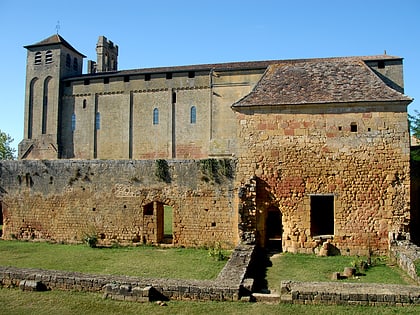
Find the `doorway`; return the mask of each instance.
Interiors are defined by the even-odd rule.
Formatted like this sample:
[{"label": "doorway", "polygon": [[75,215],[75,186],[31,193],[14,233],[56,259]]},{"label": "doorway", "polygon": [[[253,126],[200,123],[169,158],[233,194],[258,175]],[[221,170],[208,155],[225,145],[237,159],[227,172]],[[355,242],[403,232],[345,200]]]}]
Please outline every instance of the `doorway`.
[{"label": "doorway", "polygon": [[272,206],[267,209],[266,229],[266,233],[267,247],[281,251],[282,249],[282,236],[283,232],[282,219],[282,213],[276,206]]},{"label": "doorway", "polygon": [[310,216],[311,220],[311,235],[315,236],[334,235],[334,195],[314,195],[310,197],[310,206],[311,212]]}]

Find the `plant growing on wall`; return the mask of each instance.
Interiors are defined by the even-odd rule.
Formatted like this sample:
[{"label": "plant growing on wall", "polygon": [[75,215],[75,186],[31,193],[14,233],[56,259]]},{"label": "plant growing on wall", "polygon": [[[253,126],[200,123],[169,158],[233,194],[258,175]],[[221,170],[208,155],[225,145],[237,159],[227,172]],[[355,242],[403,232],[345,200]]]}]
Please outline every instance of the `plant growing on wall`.
[{"label": "plant growing on wall", "polygon": [[205,175],[201,178],[206,182],[213,181],[217,183],[221,183],[221,177],[223,176],[229,178],[233,178],[234,171],[232,165],[232,160],[226,159],[215,159],[209,158],[211,159],[205,159],[200,161],[200,166],[201,172]]},{"label": "plant growing on wall", "polygon": [[156,169],[155,170],[155,174],[158,179],[167,183],[171,183],[171,179],[169,171],[169,166],[166,160],[162,159],[158,159],[157,161],[156,159],[155,165]]}]

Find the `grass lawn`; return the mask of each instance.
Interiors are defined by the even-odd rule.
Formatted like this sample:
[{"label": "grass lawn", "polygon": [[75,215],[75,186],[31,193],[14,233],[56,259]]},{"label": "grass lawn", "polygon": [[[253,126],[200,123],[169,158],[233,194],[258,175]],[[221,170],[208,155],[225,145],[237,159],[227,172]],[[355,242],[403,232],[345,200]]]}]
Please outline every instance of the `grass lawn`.
[{"label": "grass lawn", "polygon": [[350,315],[359,314],[373,314],[377,315],[388,314],[419,314],[419,307],[372,307],[350,306],[323,306],[279,304],[275,305],[268,305],[257,303],[225,302],[203,302],[181,301],[169,301],[166,306],[159,306],[154,303],[140,303],[103,300],[101,294],[77,292],[54,291],[40,292],[23,292],[17,289],[0,289],[0,314],[46,314],[53,315],[58,314],[62,315],[91,314],[152,314],[156,315],[163,314],[222,314],[226,315],[231,314],[297,314],[301,315],[328,314]]},{"label": "grass lawn", "polygon": [[68,245],[15,241],[4,241],[0,242],[0,265],[27,268],[37,268],[55,270],[75,271],[79,272],[99,274],[126,275],[133,276],[159,278],[194,279],[202,280],[207,279],[215,279],[227,261],[217,261],[210,257],[207,250],[203,249],[179,248],[163,248],[148,246],[111,248],[92,248],[85,245]]},{"label": "grass lawn", "polygon": [[[320,257],[313,255],[282,253],[271,256],[266,273],[266,280],[271,291],[279,292],[280,286],[280,282],[283,280],[308,281],[332,281],[331,276],[333,272],[343,272],[345,267],[352,267],[352,263],[358,258],[353,256],[338,256]],[[389,263],[387,257],[372,257],[372,267],[363,272],[363,275],[359,275],[354,278],[337,281],[347,281],[361,283],[409,284],[416,284],[399,268]]]}]

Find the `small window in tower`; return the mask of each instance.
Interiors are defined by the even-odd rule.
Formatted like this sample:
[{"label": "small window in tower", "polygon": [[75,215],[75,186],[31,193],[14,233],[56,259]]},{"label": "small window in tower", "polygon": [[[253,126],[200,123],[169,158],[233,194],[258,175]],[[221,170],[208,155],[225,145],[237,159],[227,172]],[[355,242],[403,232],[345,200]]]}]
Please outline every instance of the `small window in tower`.
[{"label": "small window in tower", "polygon": [[378,61],[378,68],[380,69],[384,69],[385,67],[385,62],[383,61]]},{"label": "small window in tower", "polygon": [[85,99],[84,98],[82,108],[85,109],[86,109],[87,105],[87,100]]},{"label": "small window in tower", "polygon": [[104,84],[109,84],[109,78],[107,77],[105,78],[104,79]]},{"label": "small window in tower", "polygon": [[78,59],[76,58],[74,58],[73,63],[73,69],[74,71],[78,71]]},{"label": "small window in tower", "polygon": [[177,95],[176,92],[173,92],[172,95],[172,103],[175,104],[177,99]]},{"label": "small window in tower", "polygon": [[66,57],[66,67],[69,68],[70,68],[71,64],[71,58],[69,54],[67,54]]},{"label": "small window in tower", "polygon": [[171,72],[167,72],[169,73],[166,73],[166,79],[169,79],[167,80],[172,79],[173,76]]},{"label": "small window in tower", "polygon": [[196,107],[194,106],[192,106],[190,110],[190,122],[191,124],[195,124],[196,122]]},{"label": "small window in tower", "polygon": [[96,112],[95,119],[95,128],[96,130],[100,130],[100,113],[98,112]]},{"label": "small window in tower", "polygon": [[74,112],[71,117],[71,130],[74,131],[75,131],[76,127],[76,116]]},{"label": "small window in tower", "polygon": [[189,71],[188,74],[188,78],[195,78],[195,72],[193,71]]},{"label": "small window in tower", "polygon": [[146,81],[150,81],[151,79],[151,74],[145,74],[144,80]]},{"label": "small window in tower", "polygon": [[84,85],[90,85],[90,80],[89,79],[85,79],[84,81]]},{"label": "small window in tower", "polygon": [[130,82],[130,76],[126,75],[125,77],[124,75],[124,82]]},{"label": "small window in tower", "polygon": [[41,64],[42,60],[42,54],[41,52],[37,52],[35,55],[35,59],[34,61],[35,65],[37,65]]},{"label": "small window in tower", "polygon": [[156,108],[154,108],[153,113],[153,125],[155,125],[159,124],[159,110]]},{"label": "small window in tower", "polygon": [[357,125],[355,122],[352,122],[350,126],[350,131],[353,132],[357,132],[357,128],[358,130]]},{"label": "small window in tower", "polygon": [[52,63],[53,61],[53,57],[52,50],[51,52],[50,50],[46,52],[46,61],[47,65],[48,63]]}]

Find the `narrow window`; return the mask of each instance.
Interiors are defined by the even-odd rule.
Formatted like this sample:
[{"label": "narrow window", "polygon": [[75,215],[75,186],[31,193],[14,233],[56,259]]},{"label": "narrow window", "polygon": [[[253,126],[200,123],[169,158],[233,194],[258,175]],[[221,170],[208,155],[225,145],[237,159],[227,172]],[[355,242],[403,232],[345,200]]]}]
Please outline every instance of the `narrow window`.
[{"label": "narrow window", "polygon": [[100,130],[100,113],[98,112],[96,112],[95,119],[95,128],[96,130]]},{"label": "narrow window", "polygon": [[76,58],[74,58],[73,63],[73,69],[74,71],[78,71],[78,59]]},{"label": "narrow window", "polygon": [[130,82],[130,78],[127,74],[125,77],[124,75],[124,82]]},{"label": "narrow window", "polygon": [[172,74],[173,73],[169,72],[167,73],[166,74],[166,79],[169,79],[167,80],[172,79]]},{"label": "narrow window", "polygon": [[50,50],[46,52],[46,59],[45,59],[47,64],[50,63],[52,63],[53,59],[53,57],[52,50],[51,52]]},{"label": "narrow window", "polygon": [[69,54],[67,54],[66,57],[66,67],[69,68],[70,68],[71,64],[71,58]]},{"label": "narrow window", "polygon": [[175,104],[176,102],[177,97],[176,92],[173,92],[172,95],[172,103]]},{"label": "narrow window", "polygon": [[41,64],[42,60],[42,54],[41,52],[37,52],[35,55],[35,59],[34,61],[35,65],[37,65]]},{"label": "narrow window", "polygon": [[89,79],[85,79],[84,81],[84,85],[89,85],[90,84],[90,80]]},{"label": "narrow window", "polygon": [[76,116],[74,112],[71,117],[71,130],[74,131],[75,131],[76,127]]},{"label": "narrow window", "polygon": [[153,113],[153,125],[155,125],[159,124],[159,110],[156,108],[154,108]]},{"label": "narrow window", "polygon": [[385,67],[385,62],[383,61],[378,61],[378,68],[380,69],[384,69]]},{"label": "narrow window", "polygon": [[189,71],[188,74],[188,78],[195,78],[195,72],[193,71]]},{"label": "narrow window", "polygon": [[350,131],[353,132],[357,132],[357,128],[358,130],[357,125],[355,122],[352,122],[350,126]]},{"label": "narrow window", "polygon": [[194,106],[192,106],[190,110],[190,122],[191,124],[195,124],[196,122],[196,107]]},{"label": "narrow window", "polygon": [[104,84],[109,84],[109,78],[107,77],[105,78],[104,79]]},{"label": "narrow window", "polygon": [[151,74],[145,74],[144,80],[146,81],[150,81],[151,79]]},{"label": "narrow window", "polygon": [[327,235],[334,235],[334,195],[317,195],[310,197],[311,217],[311,232],[312,236]]},{"label": "narrow window", "polygon": [[87,101],[85,98],[83,101],[83,105],[82,106],[84,110],[87,106]]}]

